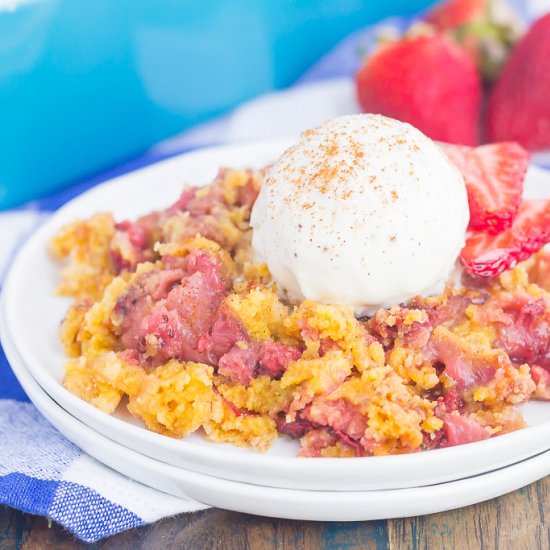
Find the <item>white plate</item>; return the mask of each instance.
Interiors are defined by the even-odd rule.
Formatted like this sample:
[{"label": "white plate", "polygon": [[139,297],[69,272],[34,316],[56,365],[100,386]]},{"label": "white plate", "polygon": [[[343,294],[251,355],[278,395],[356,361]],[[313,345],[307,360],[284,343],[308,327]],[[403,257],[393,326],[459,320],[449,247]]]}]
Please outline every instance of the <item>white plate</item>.
[{"label": "white plate", "polygon": [[469,505],[493,498],[522,487],[550,474],[550,451],[496,471],[458,481],[424,487],[381,491],[315,491],[272,488],[225,480],[167,465],[131,450],[99,434],[72,416],[54,402],[36,382],[21,361],[9,340],[3,341],[7,356],[19,381],[39,411],[64,435],[93,457],[123,474],[152,487],[176,496],[191,498],[203,503],[234,511],[288,519],[326,521],[349,521],[372,520],[414,516],[440,512]]},{"label": "white plate", "polygon": [[[305,459],[296,457],[297,443],[283,436],[264,454],[226,444],[211,443],[194,434],[183,440],[175,440],[143,429],[139,423],[123,412],[108,416],[70,393],[62,387],[64,357],[57,330],[70,301],[56,296],[54,290],[58,280],[58,267],[46,253],[48,242],[63,224],[102,210],[112,210],[118,218],[133,217],[167,205],[177,198],[184,182],[205,183],[211,180],[219,166],[260,166],[273,161],[287,145],[287,140],[249,145],[230,146],[204,150],[181,156],[124,176],[95,188],[74,200],[59,211],[29,239],[14,262],[4,287],[2,340],[10,334],[18,352],[34,378],[57,403],[90,427],[130,448],[164,462],[223,478],[269,486],[296,489],[341,490],[377,490],[419,486],[453,480],[481,473],[519,461],[550,448],[550,404],[531,402],[523,408],[530,427],[507,435],[468,445],[408,455],[344,459]],[[532,195],[549,185],[549,174],[531,167],[527,180]]]}]

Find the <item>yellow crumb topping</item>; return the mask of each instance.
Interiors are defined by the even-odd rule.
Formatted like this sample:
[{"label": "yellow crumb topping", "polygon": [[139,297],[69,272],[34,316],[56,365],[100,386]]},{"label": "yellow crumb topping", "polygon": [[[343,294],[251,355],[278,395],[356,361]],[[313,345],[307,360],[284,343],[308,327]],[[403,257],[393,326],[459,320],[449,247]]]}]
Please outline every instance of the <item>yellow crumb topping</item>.
[{"label": "yellow crumb topping", "polygon": [[66,226],[51,240],[50,251],[57,259],[67,259],[68,261],[61,271],[61,282],[58,287],[59,294],[83,298],[86,297],[99,298],[104,287],[112,280],[112,276],[109,254],[109,248],[114,231],[114,222],[111,214],[102,213],[94,215],[88,221],[78,221]]},{"label": "yellow crumb topping", "polygon": [[273,290],[264,288],[253,288],[240,294],[231,294],[227,297],[226,302],[227,306],[236,314],[252,337],[258,340],[264,340],[270,338],[283,339],[288,335],[284,325],[284,321],[288,316],[289,308],[282,303],[277,295]]},{"label": "yellow crumb topping", "polygon": [[266,414],[237,414],[218,396],[213,400],[211,418],[202,425],[207,439],[216,442],[232,443],[239,446],[249,446],[264,452],[278,436],[276,425],[273,419]]},{"label": "yellow crumb topping", "polygon": [[143,378],[138,393],[129,396],[128,410],[137,417],[142,419],[147,427],[152,430],[173,437],[180,438],[196,430],[211,417],[214,394],[212,387],[213,368],[207,365],[195,363],[181,363],[175,360],[171,360]]}]

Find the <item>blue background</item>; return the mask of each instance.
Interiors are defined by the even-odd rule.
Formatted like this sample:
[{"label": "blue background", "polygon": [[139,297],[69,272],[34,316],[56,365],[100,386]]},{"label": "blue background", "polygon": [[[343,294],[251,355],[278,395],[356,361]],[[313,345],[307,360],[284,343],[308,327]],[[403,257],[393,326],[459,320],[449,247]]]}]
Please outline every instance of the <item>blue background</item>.
[{"label": "blue background", "polygon": [[426,7],[431,0],[395,0],[383,3],[370,0],[179,0],[18,0],[16,9],[0,11],[0,209],[39,197],[138,155],[152,144],[233,107],[240,102],[271,89],[285,87],[297,79],[303,71],[349,32],[388,15],[403,14]]}]

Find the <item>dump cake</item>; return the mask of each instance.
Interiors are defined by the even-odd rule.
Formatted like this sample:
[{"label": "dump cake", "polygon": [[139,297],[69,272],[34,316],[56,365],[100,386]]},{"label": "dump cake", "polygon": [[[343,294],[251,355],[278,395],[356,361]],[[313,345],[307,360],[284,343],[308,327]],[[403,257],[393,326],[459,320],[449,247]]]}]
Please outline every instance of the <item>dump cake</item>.
[{"label": "dump cake", "polygon": [[[292,251],[293,233],[305,219],[294,216],[296,201],[306,201],[307,188],[297,197],[291,194],[286,212],[273,186],[331,185],[339,170],[304,165],[295,182],[280,183],[296,150],[285,153],[274,166],[260,171],[223,168],[207,187],[186,187],[173,205],[135,220],[116,221],[106,212],[64,227],[52,241],[52,253],[63,262],[59,292],[75,298],[62,325],[61,336],[67,356],[64,385],[70,391],[110,415],[122,404],[151,430],[179,439],[197,430],[210,440],[267,449],[278,436],[300,438],[302,457],[346,457],[407,453],[478,441],[523,427],[524,422],[518,406],[530,399],[550,400],[550,255],[541,248],[550,240],[550,202],[520,200],[527,156],[497,161],[499,151],[446,146],[448,160],[437,146],[404,124],[367,117],[353,122],[353,132],[329,139],[326,125],[303,136],[329,155],[369,155],[369,139],[357,139],[357,127],[386,124],[387,168],[379,158],[360,166],[388,187],[393,163],[406,163],[413,175],[380,192],[380,206],[375,195],[354,197],[355,206],[364,210],[366,234],[360,226],[346,251],[352,263],[333,272],[317,258],[313,266],[299,265],[300,255],[309,258],[305,239]],[[419,223],[423,200],[433,201],[428,215],[449,219],[449,234],[430,236],[416,247],[448,245],[451,258],[415,256],[418,250],[410,248],[410,261],[392,250],[391,227],[399,240],[416,234],[406,217],[373,224],[366,203],[397,216],[401,207],[417,208],[410,223]],[[437,178],[452,206],[442,205],[443,213],[435,212],[439,199],[434,184],[417,191],[420,201],[410,194],[418,175]],[[312,203],[308,230],[315,245],[337,246],[337,241],[315,233],[316,219],[333,208],[325,196],[323,210]],[[365,258],[365,268],[354,264],[363,238],[375,239],[390,236],[378,252]],[[402,278],[420,277],[420,287],[403,285],[398,294],[392,266],[383,264],[384,248],[400,267]],[[380,296],[371,299],[367,269],[379,280]],[[499,178],[497,192],[483,195],[480,182]],[[340,198],[358,187],[346,175],[338,190]],[[259,207],[251,217],[262,236],[256,238],[250,225],[251,213],[261,191]],[[448,281],[442,292],[419,292],[437,285],[443,275]],[[346,221],[333,209],[334,222],[345,228]],[[271,230],[264,221],[271,212],[276,213]],[[285,287],[285,281],[307,280],[303,285]],[[318,271],[301,280],[298,270]],[[330,263],[337,249],[322,252]],[[392,192],[407,198],[392,202]],[[453,268],[458,254],[462,268]],[[392,147],[401,155],[392,160]]]}]

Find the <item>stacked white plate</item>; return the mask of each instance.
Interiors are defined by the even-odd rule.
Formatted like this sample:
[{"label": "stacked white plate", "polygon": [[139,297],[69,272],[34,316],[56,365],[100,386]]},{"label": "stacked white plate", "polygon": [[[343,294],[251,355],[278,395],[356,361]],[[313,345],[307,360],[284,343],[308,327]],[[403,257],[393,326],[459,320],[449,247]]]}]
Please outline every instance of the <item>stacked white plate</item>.
[{"label": "stacked white plate", "polygon": [[[184,183],[204,184],[212,180],[219,166],[260,167],[275,160],[289,143],[285,140],[208,149],[174,158],[105,183],[82,195],[61,209],[28,240],[15,259],[3,289],[0,316],[0,334],[6,354],[19,380],[38,409],[66,436],[94,457],[124,474],[168,493],[188,496],[210,505],[238,511],[294,519],[333,520],[362,520],[409,516],[436,512],[480,502],[516,489],[550,474],[550,403],[530,402],[522,408],[529,427],[513,433],[463,446],[399,456],[334,459],[297,458],[297,443],[282,436],[267,453],[204,441],[198,434],[177,441],[146,430],[121,407],[113,416],[108,416],[65,390],[62,385],[64,357],[58,334],[69,301],[55,295],[59,266],[52,261],[47,252],[48,240],[66,223],[103,211],[112,211],[118,219],[133,218],[157,208],[162,209],[176,200]],[[533,167],[528,172],[525,195],[547,197],[550,186],[550,174]]]}]

